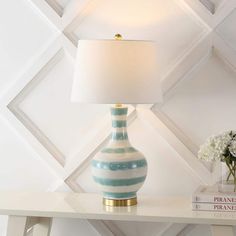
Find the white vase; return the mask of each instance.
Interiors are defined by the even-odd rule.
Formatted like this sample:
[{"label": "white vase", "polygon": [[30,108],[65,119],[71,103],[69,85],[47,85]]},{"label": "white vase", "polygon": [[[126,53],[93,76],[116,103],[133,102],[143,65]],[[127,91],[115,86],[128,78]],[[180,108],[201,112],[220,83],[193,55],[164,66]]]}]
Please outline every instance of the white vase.
[{"label": "white vase", "polygon": [[225,162],[221,162],[221,180],[218,186],[218,190],[223,193],[235,193],[236,195],[236,189],[235,174],[234,169],[233,171],[231,167],[231,173],[229,168]]},{"label": "white vase", "polygon": [[147,163],[145,157],[139,151],[132,147],[129,141],[126,128],[127,124],[127,115],[128,107],[111,107],[112,125],[112,130],[111,139],[106,147],[105,147],[92,159],[92,172],[93,178],[100,188],[103,194],[103,201],[104,205],[113,206],[128,206],[137,204],[137,198],[136,194],[143,184],[145,180],[147,172]]}]

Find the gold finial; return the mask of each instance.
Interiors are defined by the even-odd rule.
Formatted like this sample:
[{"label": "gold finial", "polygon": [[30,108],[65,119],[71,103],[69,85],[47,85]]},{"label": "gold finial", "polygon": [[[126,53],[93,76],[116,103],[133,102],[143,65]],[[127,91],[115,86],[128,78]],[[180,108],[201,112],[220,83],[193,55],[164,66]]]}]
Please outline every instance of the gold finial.
[{"label": "gold finial", "polygon": [[122,40],[123,39],[121,34],[117,34],[114,36],[115,40]]},{"label": "gold finial", "polygon": [[122,106],[122,104],[120,103],[118,103],[116,104],[115,105],[116,108],[121,108]]}]

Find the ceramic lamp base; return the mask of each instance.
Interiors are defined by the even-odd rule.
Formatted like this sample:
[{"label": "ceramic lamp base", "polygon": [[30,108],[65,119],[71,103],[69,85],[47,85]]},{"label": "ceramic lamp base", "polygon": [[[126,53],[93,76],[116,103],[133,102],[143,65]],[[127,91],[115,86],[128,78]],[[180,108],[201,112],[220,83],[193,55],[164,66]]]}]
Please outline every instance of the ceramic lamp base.
[{"label": "ceramic lamp base", "polygon": [[143,154],[133,147],[131,145],[129,141],[126,126],[127,107],[118,106],[111,108],[112,122],[112,130],[111,139],[105,147],[93,157],[92,163],[92,172],[93,178],[103,193],[103,203],[107,206],[131,206],[137,204],[137,191],[140,189],[144,182],[147,174],[147,162]]},{"label": "ceramic lamp base", "polygon": [[111,199],[103,198],[103,204],[106,206],[118,207],[127,206],[132,206],[137,205],[137,198],[135,197],[136,198],[124,199]]}]

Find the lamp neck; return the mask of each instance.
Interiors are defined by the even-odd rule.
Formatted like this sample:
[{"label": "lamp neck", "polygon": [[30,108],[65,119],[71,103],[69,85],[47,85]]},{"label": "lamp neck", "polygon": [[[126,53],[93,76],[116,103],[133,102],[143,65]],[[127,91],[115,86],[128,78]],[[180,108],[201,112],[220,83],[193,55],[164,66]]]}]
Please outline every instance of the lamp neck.
[{"label": "lamp neck", "polygon": [[119,141],[128,141],[127,126],[127,117],[128,107],[126,107],[121,105],[117,105],[113,107],[111,107],[112,125],[112,129],[111,140],[112,142]]}]

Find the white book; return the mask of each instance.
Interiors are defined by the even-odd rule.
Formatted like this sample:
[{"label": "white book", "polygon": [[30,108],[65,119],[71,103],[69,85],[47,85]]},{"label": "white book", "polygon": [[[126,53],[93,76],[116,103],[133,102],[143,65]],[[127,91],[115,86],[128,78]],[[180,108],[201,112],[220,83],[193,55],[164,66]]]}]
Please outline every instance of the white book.
[{"label": "white book", "polygon": [[204,203],[227,204],[231,204],[236,205],[236,192],[234,193],[222,193],[218,191],[218,189],[217,185],[213,185],[215,186],[201,186],[193,193],[192,198],[192,202],[195,203]]},{"label": "white book", "polygon": [[236,212],[236,205],[232,204],[216,204],[212,203],[214,204],[202,203],[192,203],[192,210],[197,211],[207,211],[224,212]]}]

